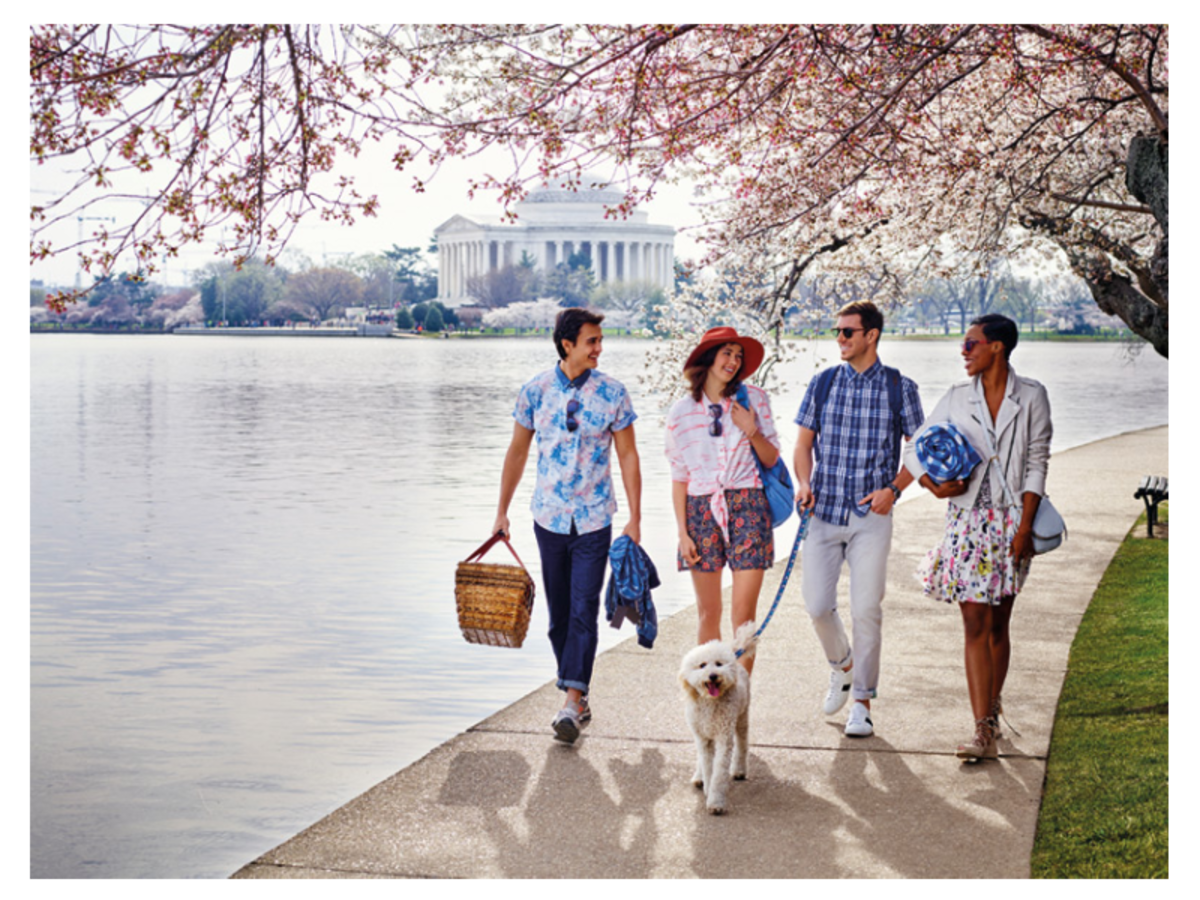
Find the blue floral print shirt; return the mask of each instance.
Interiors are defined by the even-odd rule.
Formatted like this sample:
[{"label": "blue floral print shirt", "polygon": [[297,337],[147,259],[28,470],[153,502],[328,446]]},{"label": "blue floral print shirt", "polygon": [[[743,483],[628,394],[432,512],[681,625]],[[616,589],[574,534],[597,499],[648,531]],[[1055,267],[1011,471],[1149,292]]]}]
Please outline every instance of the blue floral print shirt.
[{"label": "blue floral print shirt", "polygon": [[[573,523],[579,535],[609,526],[618,507],[613,489],[610,464],[613,433],[629,427],[637,418],[627,391],[622,383],[596,370],[588,370],[571,382],[558,365],[528,381],[520,390],[513,415],[517,423],[537,434],[537,474],[531,509],[536,523],[550,532],[569,535]],[[582,406],[573,417],[580,425],[573,433],[567,429],[567,406],[575,398]]]}]

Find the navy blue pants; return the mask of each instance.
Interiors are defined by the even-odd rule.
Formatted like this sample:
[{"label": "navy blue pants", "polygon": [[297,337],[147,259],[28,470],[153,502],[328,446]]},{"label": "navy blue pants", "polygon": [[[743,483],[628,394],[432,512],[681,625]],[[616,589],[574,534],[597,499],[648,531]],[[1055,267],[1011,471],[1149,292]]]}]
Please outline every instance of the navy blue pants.
[{"label": "navy blue pants", "polygon": [[598,624],[600,600],[611,541],[612,525],[580,536],[573,525],[570,535],[555,534],[534,523],[534,527],[540,551],[543,581],[549,612],[549,636],[558,666],[557,686],[561,690],[575,688],[587,695],[598,643]]}]

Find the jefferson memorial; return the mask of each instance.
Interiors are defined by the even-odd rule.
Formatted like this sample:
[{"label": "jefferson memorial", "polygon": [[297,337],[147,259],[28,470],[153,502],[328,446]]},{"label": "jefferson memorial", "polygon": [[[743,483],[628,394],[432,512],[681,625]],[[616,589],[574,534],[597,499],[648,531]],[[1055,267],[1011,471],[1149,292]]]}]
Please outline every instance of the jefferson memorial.
[{"label": "jefferson memorial", "polygon": [[589,257],[598,284],[614,281],[648,281],[670,291],[674,282],[674,226],[648,224],[648,213],[636,208],[627,218],[605,218],[605,206],[615,207],[624,201],[624,192],[586,177],[578,190],[544,187],[534,190],[514,207],[516,222],[456,215],[435,229],[439,260],[439,301],[452,308],[471,304],[467,279],[519,263],[527,252],[540,272],[548,272],[580,251]]}]

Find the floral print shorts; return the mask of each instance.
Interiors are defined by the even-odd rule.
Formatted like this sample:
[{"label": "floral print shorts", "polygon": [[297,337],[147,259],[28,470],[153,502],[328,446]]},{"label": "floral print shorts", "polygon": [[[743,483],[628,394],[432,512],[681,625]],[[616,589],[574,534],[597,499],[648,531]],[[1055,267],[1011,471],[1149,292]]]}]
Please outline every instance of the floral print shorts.
[{"label": "floral print shorts", "polygon": [[694,542],[701,561],[693,566],[688,565],[677,552],[678,571],[693,569],[704,572],[720,571],[727,563],[731,570],[767,569],[772,567],[774,559],[773,531],[770,507],[763,489],[741,489],[724,491],[729,515],[728,527],[732,548],[727,548],[721,530],[713,519],[709,497],[688,495],[686,503],[687,532]]},{"label": "floral print shorts", "polygon": [[916,573],[927,597],[948,602],[965,602],[998,605],[1002,597],[1015,595],[1020,591],[1029,572],[1029,559],[1015,565],[1012,556],[1012,542],[1020,522],[1020,507],[966,509],[950,504],[947,512],[945,536],[941,544],[931,550],[919,565]]}]

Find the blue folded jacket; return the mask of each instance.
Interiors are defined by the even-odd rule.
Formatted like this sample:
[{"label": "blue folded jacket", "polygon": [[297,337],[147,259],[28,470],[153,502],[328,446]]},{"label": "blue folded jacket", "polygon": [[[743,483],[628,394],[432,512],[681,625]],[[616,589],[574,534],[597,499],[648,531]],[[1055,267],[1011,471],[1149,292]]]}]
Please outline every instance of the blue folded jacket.
[{"label": "blue folded jacket", "polygon": [[615,629],[627,618],[637,626],[638,644],[651,649],[657,634],[657,618],[651,595],[651,589],[659,587],[660,583],[655,566],[646,552],[628,536],[622,535],[612,543],[609,553],[611,571],[607,587],[605,603],[606,618]]},{"label": "blue folded jacket", "polygon": [[963,437],[952,423],[930,425],[917,439],[915,449],[920,463],[931,479],[938,483],[954,480],[964,480],[970,477],[972,471],[982,460],[981,456]]}]

